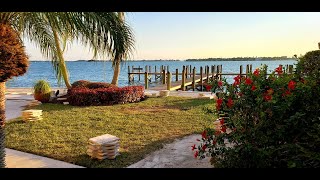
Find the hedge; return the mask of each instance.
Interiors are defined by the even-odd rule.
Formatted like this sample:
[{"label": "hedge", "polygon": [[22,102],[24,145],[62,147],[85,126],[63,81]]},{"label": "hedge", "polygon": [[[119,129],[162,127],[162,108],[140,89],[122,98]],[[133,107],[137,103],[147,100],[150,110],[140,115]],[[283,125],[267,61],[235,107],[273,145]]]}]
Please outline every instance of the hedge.
[{"label": "hedge", "polygon": [[108,83],[102,82],[92,82],[85,80],[78,80],[80,81],[76,81],[72,84],[72,88],[87,88],[91,89],[104,88],[115,87],[117,86]]},{"label": "hedge", "polygon": [[144,87],[142,86],[128,86],[126,87],[119,87],[99,88],[95,89],[83,88],[71,88],[68,92],[68,100],[71,105],[78,106],[102,105],[124,104],[125,103],[138,102],[144,99]]}]

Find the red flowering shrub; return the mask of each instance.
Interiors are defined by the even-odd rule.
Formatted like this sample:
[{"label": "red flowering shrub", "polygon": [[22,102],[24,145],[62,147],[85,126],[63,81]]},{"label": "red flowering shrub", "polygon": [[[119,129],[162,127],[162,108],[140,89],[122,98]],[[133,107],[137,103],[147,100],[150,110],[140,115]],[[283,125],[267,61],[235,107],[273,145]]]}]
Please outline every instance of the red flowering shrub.
[{"label": "red flowering shrub", "polygon": [[78,80],[80,81],[76,81],[72,84],[72,88],[86,88],[93,89],[104,88],[115,87],[117,86],[108,83],[102,82],[92,82],[85,80]]},{"label": "red flowering shrub", "polygon": [[144,87],[142,86],[129,86],[125,87],[119,87],[99,88],[95,89],[83,88],[71,88],[68,92],[68,100],[71,105],[79,106],[100,105],[104,105],[121,104],[125,103],[138,102],[144,99]]},{"label": "red flowering shrub", "polygon": [[193,148],[196,152],[194,155],[200,158],[207,156],[212,157],[211,162],[217,167],[320,167],[320,87],[317,81],[313,77],[305,76],[301,76],[301,74],[284,74],[282,69],[279,66],[269,77],[265,77],[266,67],[262,67],[246,77],[235,76],[233,85],[226,85],[228,91],[222,94],[216,102],[216,109],[218,113],[223,113],[228,114],[228,118],[220,119],[220,126],[218,130],[214,129],[206,129],[202,135],[201,143],[198,147]]}]

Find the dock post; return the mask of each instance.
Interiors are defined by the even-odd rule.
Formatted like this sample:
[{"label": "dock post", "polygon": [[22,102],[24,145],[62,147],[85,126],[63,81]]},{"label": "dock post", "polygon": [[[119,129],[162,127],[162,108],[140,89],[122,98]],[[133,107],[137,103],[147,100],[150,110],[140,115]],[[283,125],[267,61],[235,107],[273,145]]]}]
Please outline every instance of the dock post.
[{"label": "dock post", "polygon": [[196,70],[194,66],[192,74],[192,88],[194,92],[195,90],[195,84],[196,86],[195,82]]},{"label": "dock post", "polygon": [[140,65],[139,67],[139,71],[138,69],[139,74],[138,77],[140,82]]},{"label": "dock post", "polygon": [[185,69],[185,76],[187,80],[188,77],[188,66],[186,66]]},{"label": "dock post", "polygon": [[292,74],[293,72],[293,65],[289,65],[289,73]]},{"label": "dock post", "polygon": [[222,79],[222,65],[220,65],[220,77],[219,78],[221,82]]},{"label": "dock post", "polygon": [[145,89],[148,89],[148,73],[149,72],[145,71],[145,79],[144,77],[145,81]]},{"label": "dock post", "polygon": [[217,66],[213,65],[212,72],[212,78],[215,79],[215,71],[216,67]]},{"label": "dock post", "polygon": [[192,67],[193,66],[189,65],[189,68],[190,72],[189,70],[190,76],[191,78],[192,76]]},{"label": "dock post", "polygon": [[252,73],[252,64],[250,64],[250,73]]},{"label": "dock post", "polygon": [[157,79],[157,66],[155,66],[155,82]]},{"label": "dock post", "polygon": [[247,63],[246,68],[246,78],[248,76],[249,72],[249,65]]},{"label": "dock post", "polygon": [[171,72],[168,71],[167,74],[167,90],[169,90],[170,92],[171,86],[171,79],[172,75]]},{"label": "dock post", "polygon": [[146,64],[145,68],[145,72],[148,72],[148,66]]},{"label": "dock post", "polygon": [[201,65],[200,70],[200,79],[201,87],[201,91],[203,91],[203,68]]},{"label": "dock post", "polygon": [[220,74],[220,65],[217,65],[217,79],[221,78],[220,77],[219,72]]},{"label": "dock post", "polygon": [[178,81],[178,79],[179,73],[177,68],[176,71],[176,75],[175,73],[176,77],[176,81]]},{"label": "dock post", "polygon": [[186,67],[184,66],[183,65],[182,75],[181,88],[182,91],[185,91],[185,87],[186,75],[185,76],[186,71]]},{"label": "dock post", "polygon": [[169,65],[167,65],[167,72],[169,72]]},{"label": "dock post", "polygon": [[163,70],[163,65],[161,65],[160,70],[160,74]]},{"label": "dock post", "polygon": [[209,80],[209,66],[206,66],[206,74],[207,78],[206,81],[208,84]]},{"label": "dock post", "polygon": [[241,64],[240,67],[240,77],[242,77],[243,68]]},{"label": "dock post", "polygon": [[162,72],[162,83],[165,84],[166,84],[166,73],[165,68]]},{"label": "dock post", "polygon": [[130,66],[128,66],[128,78],[129,84],[131,82],[130,75],[131,75],[130,72]]}]

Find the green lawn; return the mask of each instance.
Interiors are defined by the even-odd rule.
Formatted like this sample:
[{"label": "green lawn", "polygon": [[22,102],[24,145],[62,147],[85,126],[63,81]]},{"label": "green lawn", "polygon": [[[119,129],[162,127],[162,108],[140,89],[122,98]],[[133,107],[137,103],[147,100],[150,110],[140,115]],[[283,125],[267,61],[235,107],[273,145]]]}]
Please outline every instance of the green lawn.
[{"label": "green lawn", "polygon": [[[125,167],[142,159],[148,154],[162,147],[164,143],[168,143],[176,138],[195,133],[199,133],[206,127],[211,126],[215,118],[213,114],[205,113],[204,109],[213,107],[214,100],[195,99],[176,97],[168,97],[164,98],[150,98],[142,102],[122,105],[81,107],[53,104],[43,104],[32,109],[42,109],[44,120],[25,123],[19,118],[6,124],[6,147],[36,154],[72,163],[83,166],[95,168],[108,167]],[[120,155],[114,160],[102,160],[104,161],[92,160],[86,153],[86,146],[88,139],[103,134],[111,134],[120,138]]]}]

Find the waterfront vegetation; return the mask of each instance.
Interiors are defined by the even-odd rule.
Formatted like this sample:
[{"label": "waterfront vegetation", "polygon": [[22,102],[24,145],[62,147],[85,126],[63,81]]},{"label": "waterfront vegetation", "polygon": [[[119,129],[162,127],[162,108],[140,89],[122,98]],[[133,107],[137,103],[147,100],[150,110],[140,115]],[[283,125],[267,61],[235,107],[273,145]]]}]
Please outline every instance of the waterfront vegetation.
[{"label": "waterfront vegetation", "polygon": [[[196,133],[200,133],[205,127],[211,127],[216,116],[207,113],[208,109],[213,110],[214,108],[212,100],[196,99],[177,97],[167,97],[165,98],[149,98],[142,102],[119,105],[107,106],[98,106],[80,107],[57,104],[45,104],[32,108],[43,110],[43,120],[34,122],[24,123],[19,117],[15,120],[8,122],[6,126],[6,147],[18,150],[52,158],[88,167],[125,167],[142,159],[148,154],[160,148],[166,143],[170,142],[177,138]],[[86,153],[86,146],[88,139],[103,134],[111,134],[120,138],[120,155],[114,160],[103,160],[105,161],[92,160]]]},{"label": "waterfront vegetation", "polygon": [[233,84],[227,84],[224,82],[217,82],[218,86],[223,86],[225,90],[219,97],[216,102],[216,110],[219,114],[224,113],[224,117],[220,116],[220,127],[209,128],[202,132],[202,143],[196,148],[194,145],[193,150],[197,149],[194,156],[202,158],[207,155],[211,157],[211,162],[215,167],[258,168],[272,167],[275,168],[303,168],[307,167],[320,168],[320,155],[319,151],[320,143],[320,103],[319,72],[320,50],[307,52],[298,62],[295,73],[286,74],[283,67],[279,66],[268,77],[266,74],[266,67],[259,68],[247,76],[235,76]]}]

